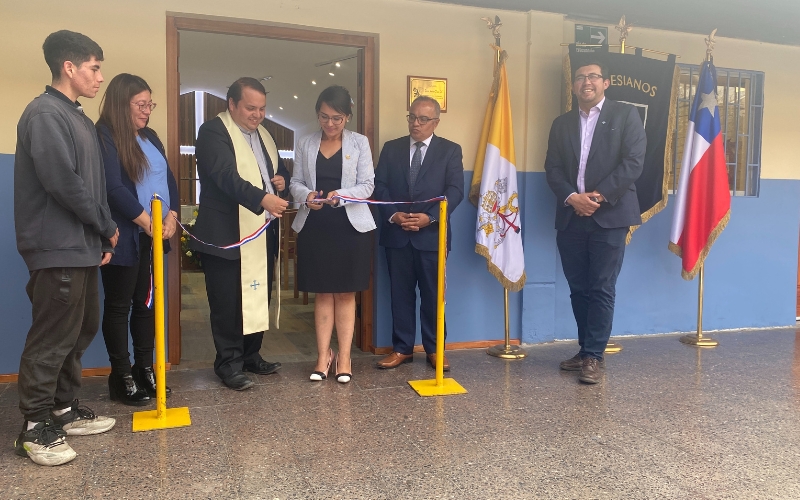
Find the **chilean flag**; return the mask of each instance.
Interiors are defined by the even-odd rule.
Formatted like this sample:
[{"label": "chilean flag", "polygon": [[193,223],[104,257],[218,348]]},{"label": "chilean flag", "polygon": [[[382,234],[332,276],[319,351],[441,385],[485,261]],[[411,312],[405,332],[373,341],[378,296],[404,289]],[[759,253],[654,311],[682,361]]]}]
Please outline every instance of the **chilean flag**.
[{"label": "chilean flag", "polygon": [[720,124],[720,114],[717,103],[715,66],[709,61],[705,61],[702,66],[688,125],[669,245],[669,249],[682,258],[682,277],[690,281],[700,269],[713,243],[725,227],[730,217],[730,197],[724,147]]}]

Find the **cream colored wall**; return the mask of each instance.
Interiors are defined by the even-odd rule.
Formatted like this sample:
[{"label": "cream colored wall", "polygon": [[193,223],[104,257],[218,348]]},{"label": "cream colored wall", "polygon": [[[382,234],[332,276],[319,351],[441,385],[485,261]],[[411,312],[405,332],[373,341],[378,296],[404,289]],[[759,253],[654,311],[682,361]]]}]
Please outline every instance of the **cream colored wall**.
[{"label": "cream colored wall", "polygon": [[[536,12],[522,13],[449,5],[417,0],[344,0],[337,2],[317,0],[238,0],[235,13],[228,4],[212,0],[140,0],[135,6],[124,10],[119,2],[96,2],[88,9],[73,9],[68,3],[39,0],[3,2],[0,35],[6,62],[0,68],[0,110],[0,153],[14,153],[17,119],[28,102],[41,92],[50,79],[41,51],[41,44],[48,33],[62,28],[83,32],[97,41],[105,51],[103,70],[107,80],[121,72],[132,72],[145,78],[154,90],[154,101],[166,104],[165,16],[167,12],[227,17],[293,25],[378,34],[378,144],[408,133],[404,122],[407,74],[448,78],[448,112],[443,115],[437,133],[463,145],[465,168],[473,168],[478,135],[490,88],[493,52],[488,45],[494,40],[480,17],[498,14],[502,20],[502,46],[509,52],[508,71],[514,117],[518,169],[541,172],[550,124],[560,111],[561,93],[561,60],[565,51],[558,42],[573,40],[574,24],[560,15]],[[714,60],[720,66],[765,71],[765,108],[763,136],[762,178],[800,178],[793,151],[800,127],[791,115],[800,107],[798,93],[781,91],[798,81],[800,67],[786,62],[800,59],[800,48],[780,46],[719,37]],[[705,48],[703,36],[635,28],[628,43],[681,54],[680,62],[701,62]],[[153,114],[152,126],[165,137],[166,115],[164,105]],[[99,98],[83,102],[89,116],[96,118]]]},{"label": "cream colored wall", "polygon": [[[800,60],[800,47],[786,46],[728,38],[717,34],[714,55],[714,64],[721,67],[765,72],[764,97],[765,102],[762,136],[761,177],[765,179],[800,179],[800,163],[797,159],[796,144],[800,135],[800,124],[796,117],[800,104],[800,93],[790,91],[800,79],[800,67],[794,62]],[[629,36],[627,44],[680,55],[676,62],[699,65],[704,59],[706,47],[704,39],[707,35],[698,35],[634,27]],[[574,21],[564,21],[564,42],[572,42],[574,38]],[[609,37],[614,44],[618,38],[618,33],[609,25]]]},{"label": "cream colored wall", "polygon": [[[524,171],[542,171],[546,153],[549,131],[553,120],[561,114],[562,59],[563,55],[560,43],[563,20],[563,15],[537,12],[529,12],[528,17],[529,42],[528,47],[528,91],[525,104],[517,108],[528,113],[524,121],[527,125],[526,135],[525,162]],[[515,123],[521,123],[521,112],[515,116]]]},{"label": "cream colored wall", "polygon": [[[102,68],[107,80],[122,71],[138,74],[145,78],[154,90],[154,101],[165,103],[165,12],[225,16],[287,24],[379,34],[378,119],[378,144],[408,133],[406,122],[406,75],[448,78],[448,112],[443,114],[437,133],[463,145],[465,168],[472,169],[478,137],[492,79],[491,33],[480,18],[489,14],[486,10],[411,0],[346,0],[338,2],[315,0],[280,0],[238,1],[235,13],[227,3],[208,0],[142,0],[129,9],[121,9],[119,2],[95,2],[90,9],[73,10],[64,4],[50,1],[34,0],[14,3],[6,8],[0,25],[3,39],[14,40],[13,50],[5,50],[7,59],[0,69],[0,77],[5,91],[0,94],[0,107],[6,111],[0,119],[0,152],[14,152],[16,122],[26,104],[49,83],[49,74],[41,54],[41,44],[48,33],[60,29],[70,29],[89,35],[103,47],[106,59]],[[525,96],[526,13],[498,12],[503,21],[503,45],[508,46],[514,57],[509,73],[513,104],[521,107]],[[151,124],[163,136],[166,130],[166,114],[163,108],[154,113]],[[98,99],[83,103],[90,117],[96,118]],[[526,130],[520,121],[515,133],[517,144],[522,145]]]}]

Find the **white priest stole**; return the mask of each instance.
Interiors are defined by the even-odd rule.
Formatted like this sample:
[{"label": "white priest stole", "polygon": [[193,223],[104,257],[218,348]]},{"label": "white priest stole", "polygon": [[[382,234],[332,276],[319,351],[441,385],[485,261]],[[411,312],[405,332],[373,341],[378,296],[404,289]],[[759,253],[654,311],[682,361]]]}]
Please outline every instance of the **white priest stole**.
[{"label": "white priest stole", "polygon": [[[240,247],[241,263],[241,287],[243,330],[245,335],[269,330],[269,292],[267,246],[266,232]],[[233,144],[239,177],[255,186],[262,186],[264,181],[253,151],[229,113],[225,111],[218,115],[226,127]],[[239,204],[238,211],[240,240],[255,233],[265,222],[265,216],[269,217],[269,213],[265,211],[261,216],[255,214]],[[274,168],[277,172],[278,160],[278,151],[273,139],[263,126],[259,125],[258,130]],[[275,274],[276,292],[278,299],[278,311],[276,317],[276,327],[279,327],[280,303],[280,268],[278,255]],[[278,231],[278,248],[280,248],[280,231]]]}]

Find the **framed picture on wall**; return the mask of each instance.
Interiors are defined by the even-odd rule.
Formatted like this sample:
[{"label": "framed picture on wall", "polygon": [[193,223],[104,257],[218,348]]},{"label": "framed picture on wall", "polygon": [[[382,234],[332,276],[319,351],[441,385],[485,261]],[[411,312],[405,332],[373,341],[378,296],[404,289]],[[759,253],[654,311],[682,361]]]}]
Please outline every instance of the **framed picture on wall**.
[{"label": "framed picture on wall", "polygon": [[447,78],[438,78],[415,76],[408,75],[407,92],[408,96],[407,109],[410,109],[411,103],[418,97],[422,95],[430,97],[436,100],[439,104],[442,112],[447,112]]}]

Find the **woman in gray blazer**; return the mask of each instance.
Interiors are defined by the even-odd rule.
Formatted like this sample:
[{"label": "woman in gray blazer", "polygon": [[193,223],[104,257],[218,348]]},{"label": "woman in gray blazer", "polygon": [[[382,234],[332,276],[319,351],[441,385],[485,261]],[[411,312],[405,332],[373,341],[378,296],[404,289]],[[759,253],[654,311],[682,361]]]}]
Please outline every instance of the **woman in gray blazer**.
[{"label": "woman in gray blazer", "polygon": [[[376,226],[368,205],[343,202],[332,198],[339,195],[365,199],[372,194],[374,186],[374,171],[371,150],[366,136],[344,129],[352,115],[352,102],[349,92],[342,86],[331,86],[321,93],[316,104],[316,110],[321,130],[300,139],[295,150],[294,172],[290,184],[290,191],[294,201],[306,203],[299,210],[292,227],[298,234],[298,289],[315,293],[315,318],[318,358],[310,379],[316,381],[325,380],[335,359],[335,379],[342,384],[352,380],[350,355],[355,319],[355,292],[369,288],[370,265],[372,252],[372,232]],[[339,352],[336,356],[330,345],[334,324],[337,332]]]}]

